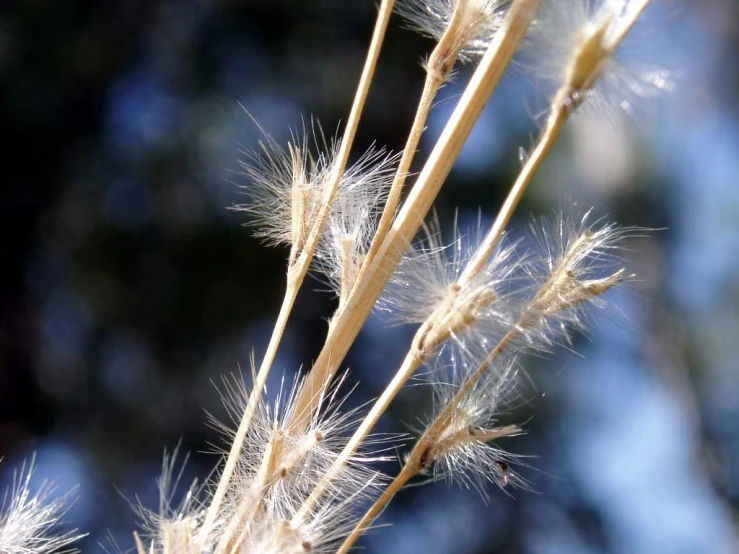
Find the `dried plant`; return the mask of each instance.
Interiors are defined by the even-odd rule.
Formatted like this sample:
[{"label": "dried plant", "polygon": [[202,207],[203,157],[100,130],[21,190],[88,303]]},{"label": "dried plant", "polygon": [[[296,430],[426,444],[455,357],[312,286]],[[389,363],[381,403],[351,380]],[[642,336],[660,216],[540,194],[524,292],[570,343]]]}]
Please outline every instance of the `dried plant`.
[{"label": "dried plant", "polygon": [[47,480],[40,483],[33,482],[34,465],[32,460],[28,465],[24,465],[15,472],[11,488],[5,492],[0,509],[0,551],[4,554],[70,554],[78,551],[72,545],[84,535],[73,530],[63,531],[59,529],[60,522],[67,510],[72,499],[71,493],[60,495],[56,494],[56,486]]},{"label": "dried plant", "polygon": [[[584,109],[608,117],[672,86],[667,73],[621,55],[621,47],[650,0],[397,0],[382,0],[367,58],[343,136],[328,141],[313,120],[282,149],[270,135],[242,161],[249,202],[235,207],[252,216],[262,238],[290,246],[285,297],[266,352],[259,366],[253,362],[252,384],[225,381],[222,393],[234,424],[218,423],[230,443],[213,484],[191,486],[181,506],[171,506],[171,481],[178,482],[172,459],[165,460],[161,505],[157,511],[141,510],[146,524],[134,537],[138,554],[213,554],[347,552],[392,499],[412,479],[421,474],[462,482],[486,495],[490,482],[501,487],[528,486],[515,470],[520,458],[504,449],[505,439],[523,433],[521,424],[505,421],[508,407],[517,394],[521,356],[550,350],[585,328],[590,305],[604,306],[603,294],[631,278],[617,255],[624,241],[637,232],[584,214],[561,214],[533,224],[536,248],[530,251],[503,236],[518,203],[570,116]],[[542,127],[490,229],[465,233],[455,226],[452,240],[445,245],[436,219],[423,222],[482,110],[519,49],[524,55],[519,67],[542,79],[550,99]],[[392,11],[405,18],[405,25],[435,39],[435,45],[425,64],[426,80],[404,151],[397,156],[373,147],[349,167],[349,156]],[[375,305],[391,314],[394,321],[419,325],[405,357],[380,397],[365,408],[346,410],[343,379],[335,377],[348,350]],[[283,382],[276,400],[271,400],[265,388],[289,315],[306,274],[311,268],[322,276],[339,299],[323,347],[311,370],[291,383]],[[426,375],[436,401],[395,476],[382,475],[374,464],[396,448],[398,438],[372,435],[375,425],[401,389],[425,366],[433,368]],[[32,497],[23,481],[0,522],[0,552],[59,552],[75,535],[39,538],[59,517],[58,503],[44,504],[47,488]],[[445,128],[401,201],[409,171],[437,94],[461,62],[476,67]]]},{"label": "dried plant", "polygon": [[[267,350],[249,389],[241,383],[225,385],[224,393],[235,427],[220,424],[231,444],[218,478],[197,503],[152,519],[148,536],[136,537],[139,554],[348,552],[402,486],[421,473],[460,481],[488,495],[488,482],[503,487],[528,485],[515,471],[520,459],[502,448],[503,439],[523,433],[521,425],[502,421],[517,389],[521,355],[549,350],[585,328],[589,305],[603,306],[602,294],[631,278],[617,255],[624,240],[636,232],[584,214],[556,216],[533,226],[538,251],[522,251],[521,244],[504,240],[504,231],[519,201],[571,115],[584,107],[612,118],[614,109],[630,109],[636,100],[670,88],[668,74],[621,60],[619,48],[650,1],[428,0],[383,0],[352,110],[342,137],[328,142],[315,122],[282,149],[270,137],[243,162],[250,202],[237,208],[254,215],[261,236],[290,246],[285,299]],[[554,84],[545,122],[491,228],[467,234],[455,227],[452,241],[445,245],[437,222],[422,223],[480,113],[518,49],[524,50],[534,75]],[[348,156],[393,8],[410,26],[437,41],[425,64],[426,80],[405,148],[399,157],[373,148],[348,168]],[[376,304],[398,322],[419,325],[402,363],[381,396],[366,409],[345,411],[336,372],[364,322]],[[339,299],[323,348],[310,372],[281,390],[276,401],[269,403],[265,385],[296,295],[310,267],[324,278]],[[372,436],[373,428],[403,386],[425,366],[434,367],[427,375],[435,397],[434,408],[396,476],[382,476],[373,464],[395,438]],[[402,192],[437,93],[461,62],[477,67],[445,128],[401,204]],[[423,226],[421,239],[412,240]]]}]

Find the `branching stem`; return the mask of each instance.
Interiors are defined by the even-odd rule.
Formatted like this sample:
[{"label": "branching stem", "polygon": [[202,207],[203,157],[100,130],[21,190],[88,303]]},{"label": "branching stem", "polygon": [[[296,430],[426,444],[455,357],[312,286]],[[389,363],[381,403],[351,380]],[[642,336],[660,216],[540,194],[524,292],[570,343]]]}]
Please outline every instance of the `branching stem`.
[{"label": "branching stem", "polygon": [[354,454],[360,445],[365,439],[402,387],[424,361],[423,357],[419,356],[413,348],[408,353],[401,366],[379,399],[375,402],[370,410],[327,472],[319,482],[293,518],[293,523],[297,524],[305,519],[315,507],[321,497],[340,473],[344,466]]},{"label": "branching stem", "polygon": [[541,0],[515,0],[502,26],[482,59],[419,176],[380,249],[361,280],[355,286],[350,297],[332,325],[323,348],[316,361],[297,400],[296,411],[301,416],[292,424],[303,428],[316,406],[313,400],[314,392],[324,386],[331,379],[370,313],[392,272],[420,226],[485,105],[493,93],[535,14]]},{"label": "branching stem", "polygon": [[608,25],[604,23],[603,28],[593,35],[594,43],[581,45],[574,51],[572,63],[577,70],[568,72],[563,83],[555,95],[550,107],[550,112],[545,127],[540,135],[534,148],[527,159],[495,219],[493,225],[460,278],[460,282],[467,282],[475,277],[482,270],[498,244],[519,202],[532,179],[549,153],[571,113],[587,99],[588,91],[595,85],[605,62],[614,52],[649,4],[650,0],[640,0],[630,7],[628,19],[617,27],[615,34],[609,38],[607,50],[601,48]]},{"label": "branching stem", "polygon": [[390,228],[398,206],[403,187],[408,175],[428,118],[439,90],[449,78],[463,42],[459,40],[460,33],[464,33],[464,14],[468,0],[459,0],[449,24],[446,30],[430,55],[426,65],[426,76],[422,93],[410,131],[374,238],[358,280],[362,278],[367,269],[379,250]]},{"label": "branching stem", "polygon": [[210,534],[231,481],[256,406],[259,400],[295,298],[308,270],[330,211],[331,206],[345,169],[361,115],[364,107],[394,4],[394,0],[382,0],[378,13],[373,35],[364,66],[333,170],[331,178],[327,181],[316,221],[305,243],[305,248],[300,251],[288,270],[288,289],[281,313],[271,339],[268,354],[261,365],[243,417],[228,456],[217,488],[214,494],[203,524],[201,537],[204,544]]}]

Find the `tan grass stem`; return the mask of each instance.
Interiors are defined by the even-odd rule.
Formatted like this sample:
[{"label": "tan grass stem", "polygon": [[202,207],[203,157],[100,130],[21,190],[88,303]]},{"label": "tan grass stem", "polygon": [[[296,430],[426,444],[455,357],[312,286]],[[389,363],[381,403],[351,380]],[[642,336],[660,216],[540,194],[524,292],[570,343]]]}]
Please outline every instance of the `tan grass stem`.
[{"label": "tan grass stem", "polygon": [[468,0],[459,0],[449,24],[446,30],[430,55],[426,64],[426,76],[420,100],[387,200],[374,238],[357,281],[361,279],[380,248],[390,228],[399,203],[403,187],[408,175],[421,138],[425,130],[426,122],[433,106],[437,93],[451,75],[453,67],[463,43],[459,36],[465,32],[464,23],[464,14]]},{"label": "tan grass stem", "polygon": [[136,549],[136,554],[148,554],[146,549],[142,541],[138,532],[134,531],[133,536],[134,534],[134,538]]},{"label": "tan grass stem", "polygon": [[[555,95],[550,107],[550,112],[545,127],[540,135],[534,148],[525,161],[521,170],[498,213],[492,227],[481,244],[474,257],[466,267],[460,279],[461,283],[468,282],[481,271],[499,243],[513,213],[534,176],[551,150],[570,114],[582,103],[586,100],[588,90],[593,87],[601,72],[603,63],[611,56],[649,4],[650,0],[641,0],[636,8],[631,9],[627,22],[618,27],[617,34],[609,40],[609,50],[600,50],[603,37],[597,33],[593,35],[593,44],[585,44],[578,47],[573,54],[572,65],[563,83]],[[602,24],[602,33],[606,32],[607,25]]]},{"label": "tan grass stem", "polygon": [[460,277],[459,282],[465,283],[470,281],[483,270],[488,260],[499,243],[510,220],[523,195],[556,141],[570,113],[568,106],[554,104],[543,131],[540,135],[534,148],[526,160],[497,215],[493,224]]},{"label": "tan grass stem", "polygon": [[401,471],[367,512],[345,540],[337,552],[337,554],[346,554],[356,542],[369,528],[372,523],[379,515],[399,491],[414,477],[418,474],[413,465],[406,463],[401,470]]},{"label": "tan grass stem", "polygon": [[466,380],[451,400],[434,420],[417,442],[399,473],[382,494],[365,514],[339,550],[337,554],[346,553],[369,527],[377,516],[384,510],[387,505],[409,480],[421,473],[431,460],[426,460],[428,451],[433,447],[440,432],[447,423],[459,403],[479,380],[497,358],[522,332],[517,326],[509,331],[485,360]]},{"label": "tan grass stem", "polygon": [[345,306],[330,329],[325,344],[315,363],[297,400],[296,414],[300,414],[304,420],[297,419],[293,425],[303,426],[316,406],[313,400],[314,392],[331,379],[379,297],[392,272],[418,230],[486,103],[496,88],[537,10],[540,0],[515,0],[505,19],[501,28],[483,57],[419,176],[377,255],[369,267],[363,280],[357,282]]},{"label": "tan grass stem", "polygon": [[372,407],[325,475],[321,479],[294,517],[293,522],[298,523],[304,520],[312,511],[322,496],[341,472],[343,467],[355,453],[402,387],[424,361],[413,348],[407,355],[392,380]]},{"label": "tan grass stem", "polygon": [[[576,307],[581,304],[602,294],[626,278],[622,268],[609,277],[595,280],[581,282],[576,294],[572,294],[572,285],[576,278],[571,275],[571,265],[581,251],[588,248],[592,236],[588,230],[574,241],[547,280],[539,289],[537,293],[520,315],[517,321],[478,367],[471,373],[428,427],[416,444],[399,474],[365,515],[339,551],[345,553],[381,512],[394,495],[412,478],[433,462],[437,454],[446,451],[440,439],[462,402],[501,355],[528,330],[538,325],[543,318],[556,312]],[[500,437],[512,434],[505,431],[516,429],[514,425],[501,430]]]},{"label": "tan grass stem", "polygon": [[329,211],[343,174],[369,90],[394,5],[394,0],[382,0],[365,63],[332,173],[332,177],[326,184],[316,223],[311,230],[304,249],[300,252],[288,271],[288,284],[285,301],[271,338],[267,353],[261,365],[243,418],[240,423],[218,484],[205,518],[202,529],[202,542],[206,541],[212,529],[234,472],[255,410],[261,396],[263,387],[272,364],[297,292],[302,284],[328,217]]}]

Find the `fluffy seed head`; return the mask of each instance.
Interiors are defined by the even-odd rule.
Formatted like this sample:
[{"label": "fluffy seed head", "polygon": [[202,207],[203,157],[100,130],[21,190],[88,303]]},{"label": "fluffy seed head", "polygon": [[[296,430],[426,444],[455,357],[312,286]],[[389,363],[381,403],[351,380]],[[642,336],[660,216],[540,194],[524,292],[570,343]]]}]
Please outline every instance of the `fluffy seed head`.
[{"label": "fluffy seed head", "polygon": [[[254,222],[259,228],[257,235],[274,244],[286,244],[291,246],[291,263],[295,260],[300,252],[306,247],[306,242],[318,219],[319,211],[325,201],[325,187],[332,182],[340,141],[326,138],[320,126],[313,122],[309,129],[304,128],[301,134],[293,130],[292,139],[284,150],[273,138],[266,134],[258,150],[245,153],[245,158],[241,163],[242,174],[251,182],[245,188],[250,198],[248,203],[233,206],[235,210],[245,211],[254,217]],[[373,206],[382,200],[392,174],[392,167],[395,159],[383,150],[372,147],[353,165],[345,169],[334,198],[335,204],[343,210]]]},{"label": "fluffy seed head", "polygon": [[460,22],[460,28],[454,49],[458,51],[458,59],[463,62],[468,62],[478,58],[485,52],[502,23],[506,10],[510,4],[510,0],[401,0],[397,3],[396,11],[407,20],[410,28],[438,41],[443,36],[450,24],[457,9],[462,10],[458,15]]},{"label": "fluffy seed head", "polygon": [[303,246],[313,224],[320,204],[322,185],[329,172],[337,149],[335,141],[327,141],[319,125],[312,123],[309,129],[303,128],[302,132],[291,131],[292,138],[284,150],[268,133],[260,143],[258,150],[245,152],[245,158],[241,163],[242,172],[250,182],[246,189],[251,201],[233,208],[251,213],[259,228],[258,235],[275,244],[287,244],[299,249]]},{"label": "fluffy seed head", "polygon": [[455,397],[465,376],[471,372],[465,368],[455,368],[447,372],[454,376],[454,381],[446,383],[440,382],[434,383],[434,418],[431,424],[436,431],[431,435],[424,435],[432,440],[424,454],[425,469],[434,475],[435,479],[444,478],[477,490],[484,498],[487,494],[487,483],[492,483],[502,488],[509,486],[526,486],[526,482],[513,471],[517,458],[499,447],[495,442],[500,438],[519,435],[523,432],[517,425],[502,425],[500,419],[507,403],[511,402],[517,382],[517,372],[513,360],[490,369],[458,403]]},{"label": "fluffy seed head", "polygon": [[[354,511],[365,499],[375,496],[380,482],[379,475],[370,465],[380,458],[369,451],[353,456],[311,514],[299,523],[294,521],[295,515],[344,447],[358,419],[358,410],[344,409],[344,397],[339,396],[338,389],[343,379],[316,392],[316,401],[319,406],[306,429],[291,426],[297,415],[295,402],[304,380],[297,378],[290,387],[283,382],[275,400],[269,401],[266,389],[253,420],[219,520],[224,522],[219,542],[240,545],[239,553],[288,552],[324,552],[348,533],[357,517]],[[228,409],[236,418],[240,417],[248,398],[248,392],[242,382],[226,383],[224,398]],[[371,448],[375,441],[371,437],[364,447]],[[229,435],[234,432],[227,426],[221,426]]]},{"label": "fluffy seed head", "polygon": [[532,230],[541,251],[538,257],[532,257],[524,267],[534,284],[535,293],[524,309],[520,321],[520,329],[529,340],[539,345],[550,345],[563,340],[568,341],[571,330],[585,330],[585,308],[589,305],[604,307],[601,295],[615,286],[635,277],[627,273],[618,254],[627,238],[637,236],[639,229],[619,227],[602,219],[592,219],[592,209],[579,219],[563,215],[558,215],[533,225]]},{"label": "fluffy seed head", "polygon": [[35,488],[31,483],[34,471],[32,461],[28,466],[24,465],[15,474],[11,489],[5,492],[0,509],[0,551],[4,554],[70,554],[78,551],[71,546],[84,535],[72,531],[57,533],[56,529],[69,506],[70,494],[55,497],[55,486],[49,482],[43,482]]},{"label": "fluffy seed head", "polygon": [[545,0],[530,33],[528,44],[531,71],[537,76],[552,83],[562,93],[554,101],[563,103],[573,109],[585,104],[588,110],[601,116],[615,113],[613,108],[619,108],[631,113],[636,99],[648,98],[672,89],[674,85],[669,71],[643,61],[644,47],[632,38],[631,28],[650,0],[576,0],[565,2],[558,0]]},{"label": "fluffy seed head", "polygon": [[494,345],[510,324],[508,312],[508,293],[515,266],[515,251],[512,245],[500,247],[488,261],[486,266],[472,279],[460,284],[460,277],[479,243],[479,229],[470,236],[461,234],[456,227],[452,242],[444,247],[438,225],[435,221],[425,227],[423,239],[416,243],[402,259],[381,302],[381,307],[391,314],[391,319],[397,323],[421,323],[413,345],[421,356],[428,357],[449,338],[460,352],[472,355],[480,351],[485,352]]},{"label": "fluffy seed head", "polygon": [[[143,534],[135,536],[139,554],[200,554],[203,550],[207,551],[214,545],[207,541],[200,543],[200,532],[207,505],[208,491],[196,480],[190,483],[179,501],[175,503],[175,497],[179,492],[187,461],[188,456],[178,465],[178,446],[170,455],[165,452],[162,473],[158,481],[160,495],[158,510],[152,510],[140,505],[137,509],[142,520]],[[202,543],[204,548],[199,547]]]},{"label": "fluffy seed head", "polygon": [[383,149],[370,148],[355,164],[346,171],[339,193],[333,204],[329,218],[316,254],[315,269],[325,277],[331,288],[343,303],[351,290],[374,237],[378,221],[396,170],[398,156],[389,154]]}]

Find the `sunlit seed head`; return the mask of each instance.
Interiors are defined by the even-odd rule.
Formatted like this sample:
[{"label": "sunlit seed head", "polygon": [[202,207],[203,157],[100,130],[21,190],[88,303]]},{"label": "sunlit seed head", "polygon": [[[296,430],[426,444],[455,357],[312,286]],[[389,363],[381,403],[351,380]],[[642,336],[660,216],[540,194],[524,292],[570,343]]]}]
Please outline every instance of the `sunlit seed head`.
[{"label": "sunlit seed head", "polygon": [[558,0],[544,0],[525,45],[529,60],[527,64],[532,73],[555,88],[559,94],[553,100],[554,105],[564,104],[571,109],[582,107],[602,117],[610,117],[621,111],[632,112],[635,102],[672,90],[674,84],[671,73],[665,69],[646,62],[645,52],[649,50],[648,43],[635,36],[632,28],[650,0],[575,0],[564,3]]},{"label": "sunlit seed head", "polygon": [[451,242],[444,246],[437,222],[433,221],[426,227],[421,240],[411,247],[398,266],[380,302],[381,308],[390,314],[390,320],[397,323],[415,323],[421,325],[414,341],[414,347],[420,356],[427,358],[444,343],[469,355],[491,348],[510,325],[509,298],[517,260],[513,244],[501,246],[491,257],[483,269],[473,278],[463,282],[460,279],[468,263],[473,258],[481,235],[479,227],[465,236],[456,229]]},{"label": "sunlit seed head", "polygon": [[410,28],[437,41],[445,34],[458,8],[463,11],[457,15],[460,24],[454,48],[460,61],[469,62],[478,58],[485,52],[502,24],[506,10],[510,4],[510,0],[400,0],[396,5],[396,11],[405,18]]},{"label": "sunlit seed head", "polygon": [[[253,420],[220,519],[229,522],[225,527],[226,532],[236,536],[243,553],[268,553],[302,552],[306,543],[311,545],[311,552],[327,552],[327,547],[351,530],[349,523],[357,521],[353,503],[375,496],[380,480],[372,464],[384,457],[372,449],[384,447],[384,443],[371,436],[356,454],[350,458],[306,522],[295,524],[291,521],[323,476],[333,464],[361,417],[358,409],[347,409],[344,403],[346,397],[338,392],[344,378],[316,392],[315,403],[318,407],[306,428],[296,428],[291,424],[297,417],[296,400],[305,381],[297,376],[292,382],[284,378],[275,396],[268,390],[264,391]],[[250,393],[242,382],[227,381],[223,390],[225,403],[237,423]],[[229,435],[234,432],[231,426],[223,426]],[[250,521],[249,527],[244,527],[243,521]],[[259,511],[252,510],[255,505],[261,506]],[[314,520],[326,516],[325,522]],[[336,512],[347,512],[338,517]]]},{"label": "sunlit seed head", "polygon": [[432,421],[442,423],[429,446],[424,458],[425,468],[437,478],[444,478],[477,490],[484,498],[489,492],[487,482],[502,488],[508,486],[527,487],[526,483],[511,467],[520,461],[497,445],[499,439],[520,435],[522,431],[518,426],[501,423],[507,408],[514,399],[517,382],[517,371],[514,361],[510,360],[494,366],[460,400],[457,396],[462,384],[472,370],[468,368],[454,368],[445,372],[451,376],[450,382],[438,381],[434,384],[434,409]]},{"label": "sunlit seed head", "polygon": [[384,150],[372,147],[355,163],[346,171],[339,190],[332,206],[328,221],[317,250],[314,267],[317,272],[324,276],[329,285],[341,301],[345,300],[355,281],[375,234],[377,224],[389,190],[396,172],[398,157]]},{"label": "sunlit seed head", "polygon": [[533,294],[521,316],[521,331],[535,344],[541,345],[552,344],[563,340],[567,342],[572,331],[586,329],[587,306],[604,307],[601,296],[614,287],[634,278],[625,269],[619,255],[626,239],[637,236],[643,229],[622,227],[592,217],[592,209],[579,218],[560,214],[532,225],[533,233],[540,250],[537,256],[532,256],[524,267],[533,282]]},{"label": "sunlit seed head", "polygon": [[[259,236],[274,244],[285,244],[291,246],[291,264],[306,246],[306,242],[318,223],[318,215],[326,200],[326,188],[335,180],[336,160],[340,144],[338,138],[327,139],[318,123],[311,120],[311,125],[300,132],[293,131],[286,148],[282,148],[272,137],[266,134],[258,149],[246,152],[241,164],[242,172],[249,182],[243,187],[250,200],[233,208],[251,215]],[[386,197],[398,157],[390,154],[383,149],[372,146],[353,164],[344,169],[334,196],[327,234],[335,240],[337,236],[348,235],[358,244],[357,248],[364,248],[372,231],[371,221]]]},{"label": "sunlit seed head", "polygon": [[321,201],[321,194],[325,180],[330,172],[338,148],[336,139],[328,140],[317,122],[312,121],[308,127],[304,125],[302,131],[291,131],[292,138],[284,149],[266,131],[258,149],[245,152],[241,166],[242,172],[248,181],[244,189],[249,198],[248,203],[236,205],[234,209],[247,212],[253,217],[253,222],[257,227],[257,235],[274,244],[288,244],[295,250],[301,250],[314,223]]},{"label": "sunlit seed head", "polygon": [[33,483],[34,466],[32,461],[26,466],[25,464],[15,473],[12,486],[4,495],[0,507],[0,551],[4,554],[56,554],[77,552],[73,544],[85,535],[72,531],[59,531],[58,527],[71,502],[71,494],[57,495],[55,486],[51,482]]},{"label": "sunlit seed head", "polygon": [[182,481],[185,474],[188,456],[178,461],[179,446],[170,454],[165,452],[162,473],[158,480],[159,490],[159,509],[151,509],[140,504],[137,509],[142,521],[143,532],[141,537],[136,536],[139,551],[144,543],[149,545],[147,552],[155,554],[167,554],[171,552],[186,554],[199,554],[202,550],[200,543],[207,549],[211,546],[211,542],[200,536],[201,524],[205,514],[205,506],[208,500],[208,490],[195,480],[183,487]]}]

